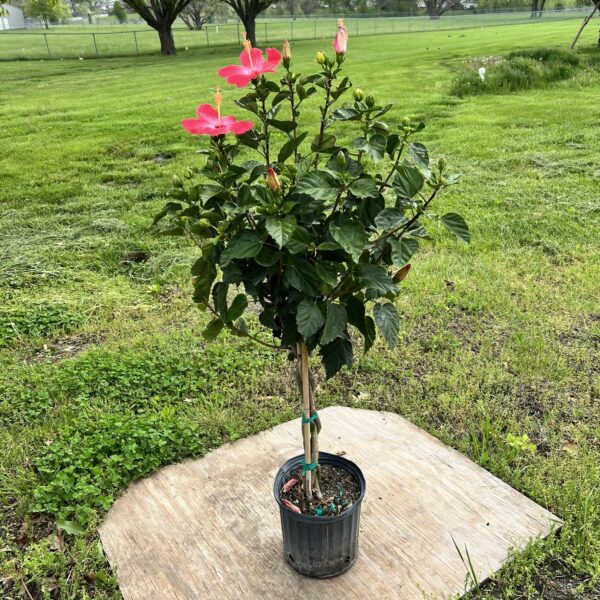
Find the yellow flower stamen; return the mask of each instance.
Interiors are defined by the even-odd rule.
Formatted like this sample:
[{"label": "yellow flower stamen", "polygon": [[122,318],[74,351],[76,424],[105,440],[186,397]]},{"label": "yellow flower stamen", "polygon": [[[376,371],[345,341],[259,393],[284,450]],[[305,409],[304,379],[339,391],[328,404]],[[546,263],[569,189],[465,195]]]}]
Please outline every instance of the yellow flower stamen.
[{"label": "yellow flower stamen", "polygon": [[215,97],[215,102],[219,121],[221,118],[221,107],[223,99],[220,88],[218,86],[216,89]]},{"label": "yellow flower stamen", "polygon": [[244,32],[243,37],[244,35],[244,40],[243,45],[244,49],[247,53],[249,58],[250,66],[253,67],[252,55],[251,50],[252,50],[252,46],[251,41],[246,39],[246,35]]}]

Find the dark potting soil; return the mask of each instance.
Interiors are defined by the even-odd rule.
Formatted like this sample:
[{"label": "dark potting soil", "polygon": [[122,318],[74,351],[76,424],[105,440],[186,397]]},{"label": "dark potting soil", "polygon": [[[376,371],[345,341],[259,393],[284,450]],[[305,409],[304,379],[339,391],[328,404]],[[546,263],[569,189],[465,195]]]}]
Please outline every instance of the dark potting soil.
[{"label": "dark potting soil", "polygon": [[[322,517],[335,516],[340,514],[351,507],[360,495],[360,484],[352,474],[336,466],[324,464],[319,466],[320,478],[320,486],[323,496],[321,502],[314,497],[311,507],[307,507],[304,498],[304,489],[301,468],[295,469],[285,483],[280,493],[280,498],[288,501],[300,509],[303,514],[309,514]],[[282,491],[292,479],[298,480],[287,492]]]}]

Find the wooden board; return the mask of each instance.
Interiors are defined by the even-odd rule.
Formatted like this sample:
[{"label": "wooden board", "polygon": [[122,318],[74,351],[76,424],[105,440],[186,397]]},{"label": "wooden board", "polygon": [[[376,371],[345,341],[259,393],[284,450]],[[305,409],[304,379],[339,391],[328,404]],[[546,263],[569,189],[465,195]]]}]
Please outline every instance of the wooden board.
[{"label": "wooden board", "polygon": [[368,484],[362,512],[359,557],[353,569],[334,579],[316,580],[297,575],[283,559],[278,509],[272,496],[272,481],[281,462],[302,452],[299,419],[215,450],[203,458],[163,468],[149,478],[135,482],[113,506],[100,530],[102,542],[126,600],[209,599],[227,600],[277,598],[314,600],[447,598],[465,591],[466,570],[452,539],[464,553],[465,546],[480,581],[499,568],[512,547],[522,547],[533,537],[546,536],[561,523],[556,517],[463,456],[396,414],[340,407],[322,410],[321,449],[335,453],[342,451],[362,468]]}]

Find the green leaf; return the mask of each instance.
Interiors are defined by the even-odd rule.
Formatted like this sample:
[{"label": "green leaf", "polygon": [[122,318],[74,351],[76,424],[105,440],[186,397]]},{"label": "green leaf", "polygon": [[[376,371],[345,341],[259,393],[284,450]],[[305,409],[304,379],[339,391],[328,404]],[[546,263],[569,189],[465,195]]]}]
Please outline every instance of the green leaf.
[{"label": "green leaf", "polygon": [[391,229],[399,226],[407,222],[407,220],[402,210],[395,208],[387,208],[378,213],[375,219],[375,224],[378,229],[383,230]]},{"label": "green leaf", "polygon": [[325,369],[327,379],[331,378],[345,366],[352,368],[353,356],[352,345],[349,339],[343,337],[339,337],[330,343],[321,347],[320,352]]},{"label": "green leaf", "polygon": [[393,304],[389,303],[384,304],[375,304],[374,308],[375,320],[378,328],[390,349],[392,349],[396,346],[399,330],[399,316],[396,309]]},{"label": "green leaf", "polygon": [[373,180],[369,177],[364,177],[354,181],[350,186],[350,190],[352,194],[358,198],[373,198],[379,196],[379,191],[378,187]]},{"label": "green leaf", "polygon": [[339,108],[335,110],[331,113],[330,118],[333,121],[340,121],[353,120],[359,118],[361,114],[358,110],[349,107],[347,108]]},{"label": "green leaf", "polygon": [[427,168],[429,164],[429,157],[428,152],[426,148],[423,144],[419,143],[411,143],[408,148],[409,154],[415,162],[419,166]]},{"label": "green leaf", "polygon": [[358,329],[363,336],[364,340],[364,352],[366,353],[372,346],[376,337],[375,324],[372,318],[365,315],[365,307],[363,302],[354,296],[351,296],[347,299],[346,306],[349,323]]},{"label": "green leaf", "polygon": [[331,224],[329,229],[333,238],[352,258],[355,263],[358,263],[367,240],[367,236],[363,227],[359,222],[347,222],[339,226]]},{"label": "green leaf", "polygon": [[385,136],[381,134],[375,134],[367,139],[363,137],[356,138],[352,143],[353,147],[368,154],[374,162],[380,161],[384,156],[387,145],[387,141]]},{"label": "green leaf", "polygon": [[409,199],[422,189],[424,182],[423,176],[417,168],[407,164],[401,164],[393,180],[393,189],[400,198]]},{"label": "green leaf", "polygon": [[324,322],[324,317],[321,308],[314,302],[305,299],[299,303],[296,316],[296,322],[299,333],[306,339],[310,338],[319,331]]},{"label": "green leaf", "polygon": [[275,217],[268,217],[266,220],[266,228],[269,234],[275,241],[279,248],[281,248],[285,245],[295,232],[297,224],[296,218],[292,215],[289,215],[281,220]]},{"label": "green leaf", "polygon": [[295,189],[296,192],[308,195],[317,200],[332,201],[336,199],[338,191],[336,182],[330,175],[322,171],[305,174],[298,182]]},{"label": "green leaf", "polygon": [[242,315],[248,304],[248,301],[246,295],[241,293],[236,296],[227,312],[226,323],[230,323],[236,320]]},{"label": "green leaf", "polygon": [[69,521],[65,520],[63,521],[57,521],[56,525],[58,529],[61,529],[70,535],[74,535],[77,536],[86,534],[85,530],[73,521]]},{"label": "green leaf", "polygon": [[406,264],[419,248],[419,241],[411,238],[402,238],[399,240],[394,240],[390,241],[392,262],[395,266],[400,267],[404,266]]},{"label": "green leaf", "polygon": [[194,264],[191,271],[193,276],[196,277],[194,285],[194,293],[193,298],[195,302],[200,302],[204,303],[208,302],[209,297],[212,284],[216,276],[216,268],[212,262],[201,256]]},{"label": "green leaf", "polygon": [[308,132],[303,132],[296,138],[290,140],[283,144],[279,152],[278,157],[278,162],[282,163],[289,158],[300,145],[306,137]]},{"label": "green leaf", "polygon": [[336,251],[341,249],[341,248],[337,243],[333,242],[323,242],[317,246],[317,250],[322,251]]},{"label": "green leaf", "polygon": [[215,284],[212,291],[213,301],[216,310],[223,318],[227,313],[227,296],[229,285],[223,282],[219,282]]},{"label": "green leaf", "polygon": [[315,268],[316,272],[320,279],[328,285],[332,287],[336,285],[337,281],[338,269],[335,263],[324,261],[320,261],[315,264]]},{"label": "green leaf", "polygon": [[322,140],[320,135],[315,136],[311,144],[311,150],[315,151],[324,152],[328,151],[335,147],[335,143],[336,139],[334,135],[330,134],[324,134]]},{"label": "green leaf", "polygon": [[292,132],[297,126],[297,124],[290,120],[280,120],[270,119],[269,124],[275,128],[288,133]]},{"label": "green leaf", "polygon": [[320,295],[320,288],[321,282],[314,266],[302,259],[296,258],[292,258],[285,269],[283,279],[284,283],[304,293],[315,297]]},{"label": "green leaf", "polygon": [[463,217],[456,213],[447,213],[441,217],[441,220],[448,230],[456,236],[457,240],[469,243],[471,238],[469,229],[467,224]]},{"label": "green leaf", "polygon": [[346,310],[342,304],[332,303],[328,307],[325,322],[320,340],[320,344],[324,345],[328,344],[338,337],[344,337],[348,318]]},{"label": "green leaf", "polygon": [[220,333],[224,326],[224,322],[220,319],[215,319],[209,323],[209,324],[205,329],[201,335],[208,341],[213,341]]},{"label": "green leaf", "polygon": [[262,242],[255,232],[248,230],[244,230],[230,241],[226,249],[221,253],[220,265],[227,265],[232,259],[247,258],[257,256],[262,247]]},{"label": "green leaf", "polygon": [[388,276],[385,268],[375,265],[365,265],[359,269],[359,280],[367,289],[367,297],[371,299],[385,295],[390,292],[394,293],[398,292],[398,288],[391,278]]}]

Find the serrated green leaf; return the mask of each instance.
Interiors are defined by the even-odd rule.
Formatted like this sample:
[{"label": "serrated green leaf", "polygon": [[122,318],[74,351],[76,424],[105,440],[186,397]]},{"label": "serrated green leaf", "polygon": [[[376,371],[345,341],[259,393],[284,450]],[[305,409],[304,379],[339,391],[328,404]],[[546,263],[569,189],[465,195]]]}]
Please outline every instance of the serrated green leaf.
[{"label": "serrated green leaf", "polygon": [[386,269],[380,266],[374,265],[365,265],[359,269],[358,279],[367,289],[367,298],[371,299],[386,295],[388,292],[396,293],[398,288],[391,278],[387,274]]},{"label": "serrated green leaf", "polygon": [[410,199],[421,190],[424,184],[424,178],[417,168],[408,164],[401,164],[394,178],[392,186],[398,197],[405,199]]},{"label": "serrated green leaf", "polygon": [[317,274],[321,280],[328,285],[332,287],[336,285],[337,281],[338,269],[334,263],[326,261],[320,261],[315,264],[315,269]]},{"label": "serrated green leaf", "polygon": [[259,253],[263,245],[261,240],[255,232],[248,230],[244,230],[231,240],[221,255],[220,264],[225,265],[234,259],[255,257]]},{"label": "serrated green leaf", "polygon": [[338,337],[330,343],[321,347],[320,352],[325,369],[327,379],[331,378],[345,366],[351,369],[353,362],[353,351],[351,341],[344,337]]},{"label": "serrated green leaf", "polygon": [[296,316],[296,322],[298,331],[306,340],[318,332],[323,325],[325,320],[321,308],[315,303],[309,300],[302,300],[298,306]]},{"label": "serrated green leaf", "polygon": [[339,226],[331,224],[329,229],[333,238],[352,258],[355,263],[358,263],[367,240],[367,236],[363,227],[359,222],[346,222]]},{"label": "serrated green leaf", "polygon": [[234,299],[228,311],[225,319],[226,323],[230,323],[236,320],[242,315],[248,304],[248,301],[246,295],[240,292]]},{"label": "serrated green leaf", "polygon": [[204,257],[200,257],[194,264],[192,268],[192,275],[196,278],[194,284],[194,293],[193,298],[195,302],[207,303],[209,298],[211,287],[213,282],[216,277],[216,268],[213,263]]},{"label": "serrated green leaf", "polygon": [[390,241],[392,263],[398,267],[403,267],[417,251],[419,247],[418,240],[410,238],[402,238],[399,240],[394,240]]},{"label": "serrated green leaf", "polygon": [[469,243],[471,238],[469,229],[467,224],[463,217],[456,213],[447,213],[440,218],[442,222],[450,232],[454,234],[457,240]]},{"label": "serrated green leaf", "polygon": [[213,341],[219,334],[222,330],[224,326],[224,322],[220,319],[215,319],[210,322],[201,335],[208,341]]},{"label": "serrated green leaf", "polygon": [[289,158],[300,145],[306,137],[308,132],[303,132],[296,138],[290,140],[283,144],[279,152],[278,157],[278,162],[282,163]]},{"label": "serrated green leaf", "polygon": [[219,282],[214,285],[212,292],[213,302],[216,310],[222,317],[227,314],[227,296],[229,285],[223,282]]},{"label": "serrated green leaf", "polygon": [[397,227],[407,222],[407,220],[402,210],[395,208],[386,208],[378,213],[375,219],[375,224],[378,230],[385,230]]},{"label": "serrated green leaf", "polygon": [[301,177],[296,186],[295,191],[299,193],[305,194],[317,200],[332,201],[336,199],[338,192],[338,185],[331,175],[323,171],[319,171],[307,174]]},{"label": "serrated green leaf", "polygon": [[348,319],[346,309],[342,304],[332,303],[328,307],[325,322],[320,340],[320,344],[324,345],[328,344],[337,338],[345,335],[346,327]]},{"label": "serrated green leaf", "polygon": [[400,325],[398,312],[392,303],[387,303],[385,304],[375,304],[374,309],[375,321],[380,332],[386,341],[387,344],[391,350],[396,346]]},{"label": "serrated green leaf", "polygon": [[282,219],[279,219],[275,217],[267,217],[265,225],[269,234],[275,241],[279,248],[283,247],[293,235],[296,229],[297,221],[293,215],[289,215]]},{"label": "serrated green leaf", "polygon": [[363,177],[356,180],[350,185],[350,190],[352,194],[358,198],[373,198],[379,196],[379,191],[378,187],[373,180],[369,177]]},{"label": "serrated green leaf", "polygon": [[419,165],[426,168],[429,164],[429,157],[428,152],[426,148],[423,144],[419,143],[411,143],[408,148],[410,157]]}]

